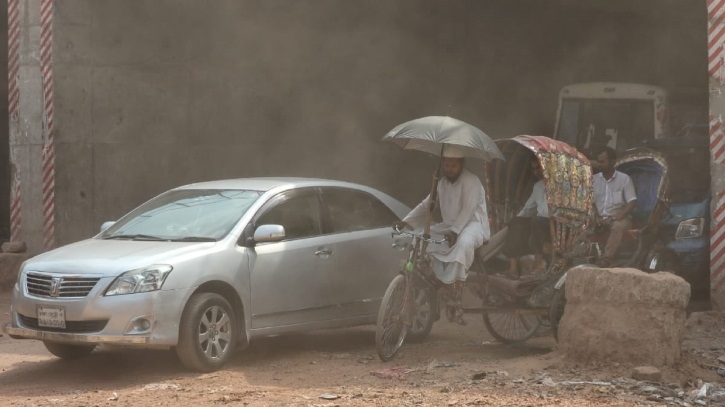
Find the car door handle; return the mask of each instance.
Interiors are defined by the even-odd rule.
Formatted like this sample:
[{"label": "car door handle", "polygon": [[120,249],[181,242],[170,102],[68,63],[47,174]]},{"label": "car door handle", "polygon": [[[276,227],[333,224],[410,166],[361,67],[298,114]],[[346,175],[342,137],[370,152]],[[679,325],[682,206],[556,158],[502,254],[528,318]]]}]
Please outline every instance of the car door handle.
[{"label": "car door handle", "polygon": [[323,257],[327,257],[331,255],[332,254],[332,250],[328,249],[322,249],[315,251],[315,255],[318,256]]}]

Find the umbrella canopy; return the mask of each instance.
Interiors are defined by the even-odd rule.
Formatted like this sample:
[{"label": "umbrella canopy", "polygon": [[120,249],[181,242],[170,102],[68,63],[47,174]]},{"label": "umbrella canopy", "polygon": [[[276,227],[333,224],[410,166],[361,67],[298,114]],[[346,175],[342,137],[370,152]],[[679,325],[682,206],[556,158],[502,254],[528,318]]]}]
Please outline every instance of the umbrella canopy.
[{"label": "umbrella canopy", "polygon": [[496,159],[504,159],[503,155],[491,138],[478,128],[462,121],[446,116],[429,116],[410,121],[397,126],[385,135],[382,140],[391,141],[406,149],[417,150],[439,156],[446,145],[455,145],[458,150],[462,151],[464,156],[489,161]]}]

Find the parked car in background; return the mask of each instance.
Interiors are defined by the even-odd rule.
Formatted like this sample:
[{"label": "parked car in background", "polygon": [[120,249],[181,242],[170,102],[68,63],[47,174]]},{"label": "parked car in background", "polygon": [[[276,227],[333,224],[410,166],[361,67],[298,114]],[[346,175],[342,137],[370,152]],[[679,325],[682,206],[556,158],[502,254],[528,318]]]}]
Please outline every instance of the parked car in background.
[{"label": "parked car in background", "polygon": [[711,199],[710,188],[710,150],[708,134],[708,128],[700,126],[700,135],[691,131],[681,137],[651,140],[644,145],[663,154],[672,167],[669,173],[670,185],[670,203],[668,212],[664,215],[660,229],[661,236],[666,243],[666,247],[676,253],[675,272],[690,283],[694,294],[700,296],[709,296],[710,282],[710,203]]},{"label": "parked car in background", "polygon": [[315,329],[374,324],[384,292],[407,254],[408,240],[392,237],[390,225],[407,214],[410,208],[380,191],[356,184],[326,180],[294,178],[255,178],[198,183],[173,189],[152,199],[115,222],[105,223],[99,235],[31,258],[21,268],[13,293],[11,323],[4,328],[11,337],[41,339],[52,354],[68,360],[87,355],[99,344],[133,345],[144,347],[174,347],[183,365],[202,372],[217,369],[229,359],[233,349],[257,337]]}]

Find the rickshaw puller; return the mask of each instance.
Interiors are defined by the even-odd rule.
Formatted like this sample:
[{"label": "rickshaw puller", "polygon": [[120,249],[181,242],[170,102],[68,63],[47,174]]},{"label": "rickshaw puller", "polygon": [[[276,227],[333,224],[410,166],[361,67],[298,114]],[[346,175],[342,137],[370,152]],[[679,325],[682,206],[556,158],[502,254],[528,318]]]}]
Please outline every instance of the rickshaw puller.
[{"label": "rickshaw puller", "polygon": [[[490,238],[490,233],[484,188],[477,176],[465,169],[463,152],[455,147],[447,145],[443,153],[443,177],[438,181],[437,195],[442,221],[431,226],[431,235],[444,235],[449,245],[428,245],[428,252],[431,257],[433,270],[437,278],[448,287],[449,305],[454,307],[456,311],[455,321],[461,324],[465,324],[461,302],[463,283],[467,277],[467,272],[473,263],[475,250]],[[420,229],[424,226],[431,202],[431,196],[429,195],[419,204],[401,221],[395,222],[394,227],[400,229],[410,226],[415,229]]]}]

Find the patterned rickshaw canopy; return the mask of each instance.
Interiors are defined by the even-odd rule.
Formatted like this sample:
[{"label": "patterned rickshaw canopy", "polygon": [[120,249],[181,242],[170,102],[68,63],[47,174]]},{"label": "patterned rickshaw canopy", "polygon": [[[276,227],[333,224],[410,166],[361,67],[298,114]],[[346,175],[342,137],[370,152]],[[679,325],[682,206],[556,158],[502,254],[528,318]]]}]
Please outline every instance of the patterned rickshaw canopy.
[{"label": "patterned rickshaw canopy", "polygon": [[567,250],[584,230],[592,214],[593,202],[593,193],[592,170],[589,160],[581,153],[573,147],[564,142],[541,136],[522,135],[507,139],[498,139],[496,143],[507,161],[495,161],[487,167],[487,179],[489,199],[494,230],[498,228],[518,213],[530,194],[532,186],[536,180],[531,168],[531,160],[535,157],[542,170],[549,212],[549,217],[552,221],[552,240],[556,251],[560,253]]}]

